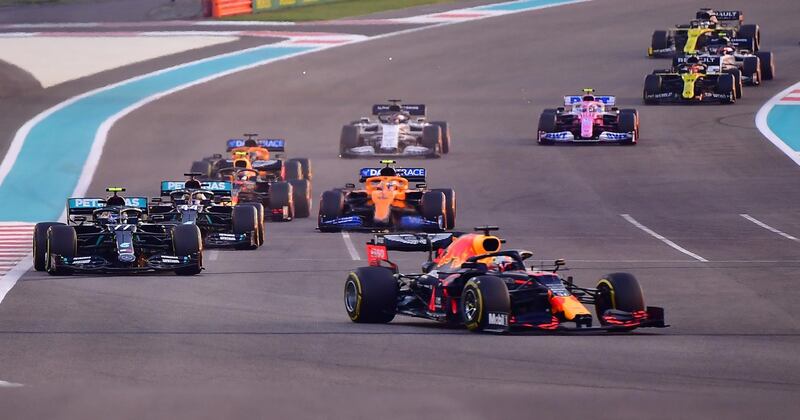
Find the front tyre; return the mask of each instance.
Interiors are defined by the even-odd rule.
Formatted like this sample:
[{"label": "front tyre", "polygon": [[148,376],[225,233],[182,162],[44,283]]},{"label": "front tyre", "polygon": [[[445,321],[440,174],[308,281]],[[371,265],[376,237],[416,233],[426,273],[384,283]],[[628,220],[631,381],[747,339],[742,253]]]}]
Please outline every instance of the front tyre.
[{"label": "front tyre", "polygon": [[[195,225],[176,225],[172,231],[172,244],[175,255],[180,258],[188,258],[197,255],[198,260],[196,264],[189,266],[174,269],[176,275],[195,275],[200,273],[202,269],[202,236],[199,228]],[[248,208],[255,212],[255,208],[249,206]]]},{"label": "front tyre", "polygon": [[33,249],[34,269],[37,271],[44,271],[46,267],[47,253],[47,235],[48,229],[52,226],[64,226],[64,223],[56,222],[44,222],[40,223],[37,223],[34,228],[33,241]]},{"label": "front tyre", "polygon": [[498,332],[507,331],[509,327],[508,323],[511,305],[508,289],[503,279],[492,276],[478,276],[468,281],[463,289],[461,297],[461,311],[464,325],[468,330],[473,332],[492,331]]},{"label": "front tyre", "polygon": [[642,290],[637,280],[631,273],[609,273],[598,281],[597,292],[595,299],[595,309],[598,319],[602,325],[608,325],[602,316],[609,310],[618,310],[632,313],[645,310],[645,304]]},{"label": "front tyre", "polygon": [[348,274],[344,289],[344,298],[345,308],[351,321],[358,323],[388,323],[395,317],[399,285],[391,270],[383,267],[361,267]]},{"label": "front tyre", "polygon": [[77,237],[75,229],[71,226],[61,225],[52,225],[47,230],[47,239],[46,265],[45,269],[49,275],[68,275],[72,274],[69,270],[60,268],[55,263],[56,256],[74,258],[77,254]]}]

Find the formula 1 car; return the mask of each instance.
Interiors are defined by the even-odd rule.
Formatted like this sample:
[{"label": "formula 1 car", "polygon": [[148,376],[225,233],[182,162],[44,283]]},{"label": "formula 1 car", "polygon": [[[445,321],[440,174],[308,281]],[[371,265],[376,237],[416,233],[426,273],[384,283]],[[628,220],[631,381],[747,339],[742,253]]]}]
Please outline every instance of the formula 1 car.
[{"label": "formula 1 car", "polygon": [[202,270],[202,257],[203,245],[200,231],[195,224],[185,224],[170,226],[145,221],[148,209],[147,197],[122,197],[117,194],[126,190],[114,187],[106,190],[114,194],[106,199],[96,198],[69,198],[67,202],[67,223],[49,222],[39,223],[35,226],[33,244],[34,264],[36,271],[46,271],[52,275],[69,275],[75,273],[135,273],[161,271],[172,271],[179,275],[196,275]]},{"label": "formula 1 car", "polygon": [[284,181],[305,179],[311,181],[313,174],[310,160],[306,158],[296,158],[284,160],[283,155],[286,143],[284,139],[258,139],[258,134],[244,134],[245,139],[231,139],[226,142],[226,150],[228,158],[219,153],[192,163],[191,173],[201,173],[201,180],[221,178],[220,170],[233,167],[255,169],[259,171],[263,178],[272,177],[277,180]]},{"label": "formula 1 car", "polygon": [[[733,39],[743,48],[753,52],[758,52],[760,48],[760,29],[758,25],[750,24],[743,24],[744,16],[741,11],[716,11],[709,9],[700,9],[696,14],[696,18],[687,25],[678,25],[674,28],[667,30],[656,30],[652,36],[651,45],[648,49],[648,57],[672,57],[677,52],[688,54],[696,54],[712,39],[718,37],[725,37]],[[726,22],[737,22],[732,26]]]},{"label": "formula 1 car", "polygon": [[[711,41],[696,55],[700,61],[708,66],[708,70],[714,72],[728,72],[734,75],[737,92],[737,98],[741,98],[741,89],[744,84],[748,84],[752,86],[759,86],[762,80],[773,80],[775,69],[773,55],[770,51],[761,51],[754,53],[746,49],[740,48],[736,42],[725,37],[721,37]],[[673,58],[673,68],[677,67],[693,55],[678,53]]]},{"label": "formula 1 car", "polygon": [[237,167],[229,167],[219,170],[220,178],[232,183],[231,200],[234,205],[241,205],[247,203],[261,204],[264,208],[269,209],[270,215],[269,219],[273,221],[288,221],[298,218],[306,218],[310,216],[310,210],[312,205],[310,180],[302,179],[294,179],[287,181],[282,181],[272,175],[264,177],[260,170],[251,168]]},{"label": "formula 1 car", "polygon": [[343,126],[340,138],[340,157],[347,158],[351,157],[400,156],[438,157],[449,152],[451,140],[449,124],[445,122],[426,122],[426,105],[413,105],[401,104],[399,100],[388,100],[389,104],[381,104],[373,105],[372,112],[378,119],[372,119],[365,117],[348,125]]},{"label": "formula 1 car", "polygon": [[729,73],[716,73],[709,71],[708,65],[702,63],[698,57],[692,55],[677,67],[672,69],[658,70],[646,76],[643,92],[643,99],[645,104],[679,103],[685,104],[690,103],[706,103],[729,104],[735,103],[737,95],[737,89],[734,75]]},{"label": "formula 1 car", "polygon": [[200,229],[205,247],[211,247],[246,249],[254,249],[263,244],[265,239],[264,216],[264,206],[260,203],[245,203],[233,206],[230,197],[234,186],[228,181],[198,181],[199,173],[186,173],[189,179],[185,181],[161,181],[161,197],[153,198],[149,210],[149,217],[151,221],[171,226],[186,224],[194,224]]},{"label": "formula 1 car", "polygon": [[[426,183],[426,170],[422,168],[394,168],[395,160],[383,160],[384,168],[362,168],[360,172],[360,182],[365,184],[364,189],[356,189],[354,184],[347,184],[345,188],[326,191],[322,195],[319,212],[318,229],[323,232],[333,232],[345,230],[379,231],[390,230],[411,230],[435,232],[454,228],[456,218],[456,206],[455,191],[451,189],[428,189]],[[408,186],[412,182],[417,183],[415,189]]]},{"label": "formula 1 car", "polygon": [[[359,323],[389,323],[397,314],[429,319],[451,325],[462,325],[473,332],[544,331],[630,331],[637,328],[654,327],[665,328],[664,309],[645,305],[642,290],[636,278],[628,273],[613,273],[603,276],[594,288],[576,286],[572,277],[562,278],[558,271],[565,263],[558,259],[551,270],[526,266],[524,261],[533,255],[529,250],[501,250],[502,239],[489,234],[497,227],[476,227],[481,232],[457,236],[451,233],[437,234],[395,234],[377,235],[367,246],[370,266],[357,268],[348,274],[344,288],[345,310],[352,321]],[[423,264],[422,272],[411,274],[400,273],[397,265],[388,260],[388,250],[428,252],[428,261]],[[584,305],[594,305],[597,325],[592,314]],[[432,258],[438,250],[439,257]]]},{"label": "formula 1 car", "polygon": [[636,145],[639,135],[639,115],[635,109],[619,109],[615,107],[615,96],[594,96],[594,89],[583,89],[583,96],[564,96],[564,106],[556,109],[545,109],[540,116],[538,128],[538,143],[547,145],[559,142],[580,143],[616,143],[628,145]]}]

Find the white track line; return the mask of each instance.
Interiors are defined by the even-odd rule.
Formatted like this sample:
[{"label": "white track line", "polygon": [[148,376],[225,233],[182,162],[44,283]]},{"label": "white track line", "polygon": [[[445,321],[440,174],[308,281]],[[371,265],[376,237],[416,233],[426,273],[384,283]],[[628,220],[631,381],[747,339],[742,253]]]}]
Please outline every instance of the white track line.
[{"label": "white track line", "polygon": [[353,261],[360,261],[361,259],[359,254],[354,245],[350,236],[348,232],[342,231],[341,234],[343,238],[348,251]]},{"label": "white track line", "polygon": [[708,262],[708,260],[699,255],[692,252],[680,246],[674,242],[661,235],[645,226],[640,223],[628,214],[621,214],[620,216],[633,225],[641,230],[645,232],[669,246],[676,250],[689,256],[701,262]]},{"label": "white track line", "polygon": [[10,388],[23,387],[24,385],[22,384],[4,381],[0,380],[0,388]]},{"label": "white track line", "polygon": [[14,286],[19,278],[32,268],[33,264],[33,260],[31,255],[29,255],[24,258],[12,269],[0,277],[0,303],[3,301],[7,294]]},{"label": "white track line", "polygon": [[740,214],[740,216],[765,229],[781,236],[785,238],[796,242],[800,242],[800,239],[779,230],[762,222],[748,214]]}]

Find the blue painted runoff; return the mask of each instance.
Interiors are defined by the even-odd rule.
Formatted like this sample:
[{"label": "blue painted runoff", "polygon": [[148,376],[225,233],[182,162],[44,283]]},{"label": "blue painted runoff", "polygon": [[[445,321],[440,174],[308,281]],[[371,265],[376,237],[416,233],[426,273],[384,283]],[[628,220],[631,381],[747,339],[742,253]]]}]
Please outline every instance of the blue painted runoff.
[{"label": "blue painted runoff", "polygon": [[800,152],[800,106],[796,105],[775,105],[770,111],[767,117],[767,123],[770,129],[787,145],[796,152]]},{"label": "blue painted runoff", "polygon": [[503,11],[522,11],[530,9],[531,10],[547,6],[559,5],[577,2],[579,0],[522,0],[514,2],[504,3],[476,7],[472,10]]},{"label": "blue painted runoff", "polygon": [[12,221],[33,222],[57,220],[63,212],[66,198],[73,193],[91,149],[96,133],[103,122],[124,109],[150,96],[211,76],[268,60],[315,49],[315,47],[275,46],[266,46],[189,64],[105,89],[83,98],[53,113],[34,126],[28,135],[12,168],[0,186],[0,221]]}]

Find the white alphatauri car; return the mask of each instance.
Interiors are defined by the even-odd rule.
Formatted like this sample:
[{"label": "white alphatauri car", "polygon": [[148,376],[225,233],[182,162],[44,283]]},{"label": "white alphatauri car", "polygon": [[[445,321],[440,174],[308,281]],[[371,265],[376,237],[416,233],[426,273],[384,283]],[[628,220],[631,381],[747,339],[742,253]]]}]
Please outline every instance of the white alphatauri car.
[{"label": "white alphatauri car", "polygon": [[387,156],[412,156],[437,158],[449,152],[450,144],[450,130],[447,122],[428,122],[426,118],[426,106],[401,104],[399,100],[389,100],[389,104],[373,104],[372,113],[376,118],[364,117],[342,128],[340,140],[340,158]]}]

